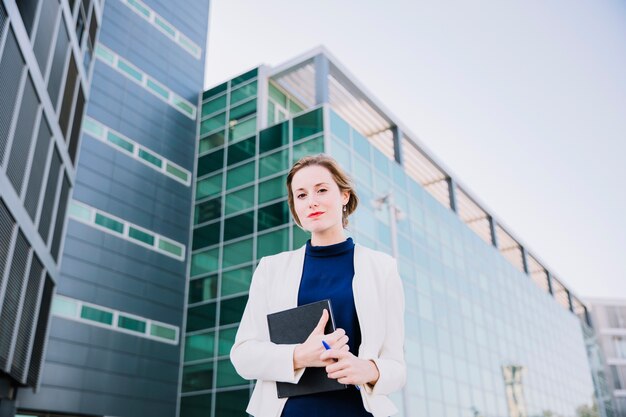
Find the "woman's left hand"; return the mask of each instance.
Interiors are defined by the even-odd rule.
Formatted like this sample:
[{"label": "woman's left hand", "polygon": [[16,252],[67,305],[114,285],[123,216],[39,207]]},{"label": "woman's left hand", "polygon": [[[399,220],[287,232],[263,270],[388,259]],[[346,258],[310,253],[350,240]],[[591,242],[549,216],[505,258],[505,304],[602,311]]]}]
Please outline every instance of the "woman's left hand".
[{"label": "woman's left hand", "polygon": [[322,353],[320,357],[321,360],[334,359],[338,361],[325,367],[329,378],[337,379],[340,384],[361,385],[369,383],[373,385],[379,379],[379,373],[378,369],[373,361],[361,359],[353,355],[349,350],[345,349],[337,350],[333,348]]}]

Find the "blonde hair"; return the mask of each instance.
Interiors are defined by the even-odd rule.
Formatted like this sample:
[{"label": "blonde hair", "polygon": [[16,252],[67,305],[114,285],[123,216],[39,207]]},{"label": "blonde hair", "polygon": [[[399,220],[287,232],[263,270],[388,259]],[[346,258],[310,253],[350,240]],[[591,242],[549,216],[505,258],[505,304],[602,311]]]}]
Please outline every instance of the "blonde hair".
[{"label": "blonde hair", "polygon": [[340,191],[349,193],[349,199],[345,207],[345,211],[342,211],[342,224],[344,228],[348,226],[348,218],[356,209],[358,205],[358,198],[351,180],[349,176],[344,171],[335,159],[326,154],[318,154],[316,155],[306,156],[297,161],[292,167],[288,174],[286,183],[288,194],[288,204],[292,215],[296,223],[300,226],[302,226],[300,221],[296,213],[294,205],[294,198],[291,186],[294,175],[303,168],[310,166],[320,166],[326,168],[331,174]]}]

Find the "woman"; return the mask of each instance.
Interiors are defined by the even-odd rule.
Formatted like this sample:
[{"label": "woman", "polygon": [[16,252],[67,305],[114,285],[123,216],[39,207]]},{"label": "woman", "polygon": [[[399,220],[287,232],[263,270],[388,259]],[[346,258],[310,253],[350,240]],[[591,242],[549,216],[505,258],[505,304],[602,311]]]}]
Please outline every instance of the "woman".
[{"label": "woman", "polygon": [[[358,199],[349,179],[333,158],[323,154],[303,158],[294,164],[287,177],[288,203],[296,224],[311,233],[311,239],[300,249],[262,258],[253,276],[248,301],[231,352],[231,360],[239,374],[246,379],[258,379],[246,412],[258,417],[365,416],[386,417],[398,412],[387,396],[405,384],[404,341],[404,295],[395,260],[386,254],[354,244],[351,238],[346,239],[344,232],[349,216],[357,207]],[[270,342],[266,315],[327,298],[331,300],[337,331],[327,335],[322,333],[329,316],[325,309],[317,326],[303,344],[279,345]],[[276,381],[297,383],[307,367],[325,367],[328,376],[343,384],[356,385],[360,389],[350,386],[344,390],[281,399],[277,398]],[[330,350],[324,350],[322,340],[331,346]]]}]

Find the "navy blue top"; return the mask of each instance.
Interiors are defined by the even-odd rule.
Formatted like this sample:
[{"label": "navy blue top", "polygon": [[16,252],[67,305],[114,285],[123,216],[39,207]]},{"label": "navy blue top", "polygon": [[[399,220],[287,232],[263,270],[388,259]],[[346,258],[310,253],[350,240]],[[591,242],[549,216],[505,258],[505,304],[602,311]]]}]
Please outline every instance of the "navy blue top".
[{"label": "navy blue top", "polygon": [[[349,338],[348,344],[351,352],[356,356],[361,342],[361,334],[353,297],[352,284],[354,273],[354,241],[350,237],[346,241],[336,244],[325,246],[312,246],[310,240],[306,243],[305,257],[302,276],[298,296],[298,306],[330,298],[336,327],[344,329]],[[292,397],[288,399],[281,415],[283,417],[373,416],[364,409],[359,391],[353,385],[344,390]]]}]

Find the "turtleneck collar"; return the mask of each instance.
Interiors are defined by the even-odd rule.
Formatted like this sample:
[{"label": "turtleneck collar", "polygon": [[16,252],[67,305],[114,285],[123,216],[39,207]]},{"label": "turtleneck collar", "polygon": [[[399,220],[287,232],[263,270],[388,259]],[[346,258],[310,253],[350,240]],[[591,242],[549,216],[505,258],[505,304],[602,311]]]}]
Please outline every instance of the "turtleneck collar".
[{"label": "turtleneck collar", "polygon": [[354,243],[351,237],[348,237],[345,241],[338,243],[325,246],[312,246],[310,238],[306,243],[306,255],[316,257],[325,257],[336,256],[344,253],[354,249]]}]

